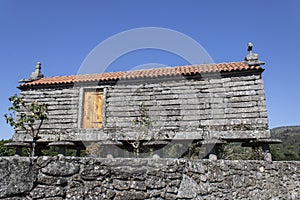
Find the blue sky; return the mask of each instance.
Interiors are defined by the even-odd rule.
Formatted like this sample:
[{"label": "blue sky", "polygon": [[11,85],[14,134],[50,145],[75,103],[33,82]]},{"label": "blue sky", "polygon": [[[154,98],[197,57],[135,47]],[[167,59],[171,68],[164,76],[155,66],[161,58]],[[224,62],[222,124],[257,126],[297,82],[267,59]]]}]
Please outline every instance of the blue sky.
[{"label": "blue sky", "polygon": [[[67,75],[76,74],[87,55],[100,43],[110,37],[123,31],[135,28],[150,27],[162,27],[178,31],[192,38],[203,46],[216,63],[223,62],[242,61],[246,54],[246,45],[250,40],[254,45],[253,51],[258,53],[260,60],[266,61],[264,77],[270,128],[286,125],[300,125],[300,96],[299,92],[300,80],[299,76],[300,68],[299,63],[300,55],[299,46],[300,24],[299,0],[269,0],[263,1],[255,0],[249,1],[233,0],[223,1],[219,0],[201,1],[178,1],[174,0],[158,1],[154,0],[148,1],[129,1],[53,0],[18,0],[0,0],[0,59],[1,70],[0,99],[1,103],[0,112],[1,117],[6,112],[9,105],[7,98],[17,92],[18,80],[30,75],[37,61],[42,62],[42,71],[45,76]],[[112,64],[112,70],[123,70],[147,63],[162,63],[166,65],[177,65],[186,64],[184,60],[168,52],[149,50],[133,52],[123,56]],[[6,124],[3,117],[0,121],[0,138],[11,138],[13,130]]]}]

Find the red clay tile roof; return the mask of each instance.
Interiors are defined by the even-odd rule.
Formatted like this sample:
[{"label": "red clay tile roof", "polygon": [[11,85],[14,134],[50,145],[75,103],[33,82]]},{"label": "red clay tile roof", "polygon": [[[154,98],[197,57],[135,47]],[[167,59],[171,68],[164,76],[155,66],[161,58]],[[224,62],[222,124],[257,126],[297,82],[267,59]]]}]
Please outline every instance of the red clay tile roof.
[{"label": "red clay tile roof", "polygon": [[38,80],[25,83],[19,86],[21,87],[43,85],[66,84],[81,82],[105,81],[109,81],[129,79],[152,78],[165,76],[190,75],[200,73],[219,72],[223,72],[240,71],[254,69],[263,69],[259,66],[250,66],[244,62],[231,62],[229,63],[207,64],[184,66],[171,67],[159,68],[147,69],[134,71],[120,72],[111,72],[99,74],[74,75],[70,76],[59,76],[55,77],[43,78]]}]

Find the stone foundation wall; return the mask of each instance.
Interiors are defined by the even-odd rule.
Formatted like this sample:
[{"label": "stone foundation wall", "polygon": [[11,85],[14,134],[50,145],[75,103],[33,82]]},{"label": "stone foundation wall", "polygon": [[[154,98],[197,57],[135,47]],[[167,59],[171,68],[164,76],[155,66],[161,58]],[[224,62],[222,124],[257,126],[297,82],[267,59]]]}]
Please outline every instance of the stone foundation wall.
[{"label": "stone foundation wall", "polygon": [[0,157],[0,198],[15,199],[133,199],[300,199],[300,177],[299,172],[300,162],[272,162],[258,161],[190,160],[158,159],[135,159],[131,158],[123,159],[80,158],[55,156],[57,157],[40,157],[33,159],[21,157]]}]

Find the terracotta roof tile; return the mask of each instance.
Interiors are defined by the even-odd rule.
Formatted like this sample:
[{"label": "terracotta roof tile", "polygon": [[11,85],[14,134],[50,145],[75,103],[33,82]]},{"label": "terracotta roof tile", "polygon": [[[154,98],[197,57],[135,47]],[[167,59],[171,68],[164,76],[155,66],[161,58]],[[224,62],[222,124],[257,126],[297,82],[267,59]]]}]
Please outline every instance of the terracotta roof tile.
[{"label": "terracotta roof tile", "polygon": [[261,69],[261,66],[250,66],[244,62],[233,62],[229,63],[209,64],[182,66],[173,67],[157,68],[133,71],[121,72],[111,72],[99,74],[71,75],[73,76],[60,76],[44,78],[38,80],[25,83],[19,86],[21,87],[39,85],[65,84],[71,83],[82,82],[104,81],[115,80],[128,79],[151,78],[165,76],[190,75],[199,73],[220,72],[240,71],[244,70],[257,69]]}]

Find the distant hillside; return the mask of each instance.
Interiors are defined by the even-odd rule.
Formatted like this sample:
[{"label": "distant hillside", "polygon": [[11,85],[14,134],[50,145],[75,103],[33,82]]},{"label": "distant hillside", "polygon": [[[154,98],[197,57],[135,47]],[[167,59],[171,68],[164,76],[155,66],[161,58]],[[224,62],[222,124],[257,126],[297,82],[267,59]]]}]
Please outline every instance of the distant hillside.
[{"label": "distant hillside", "polygon": [[273,159],[276,160],[300,160],[300,126],[285,126],[283,127],[279,127],[271,129],[271,137],[274,138],[280,139],[282,140],[282,144],[271,145],[271,151],[273,155]]}]

